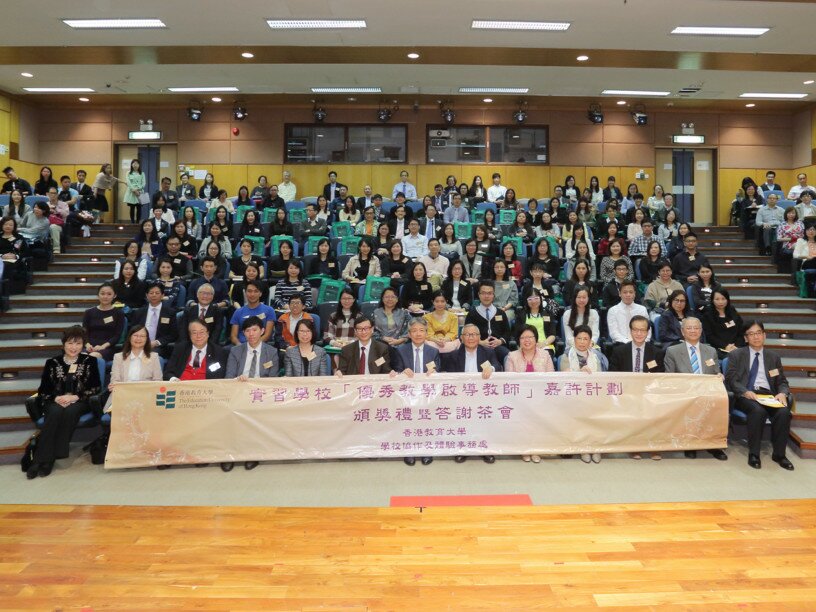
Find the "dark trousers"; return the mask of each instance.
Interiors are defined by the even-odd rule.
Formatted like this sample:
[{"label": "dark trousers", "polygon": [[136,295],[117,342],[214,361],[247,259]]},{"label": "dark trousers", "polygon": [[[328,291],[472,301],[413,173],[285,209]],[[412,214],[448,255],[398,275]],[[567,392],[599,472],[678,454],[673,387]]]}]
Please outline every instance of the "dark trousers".
[{"label": "dark trousers", "polygon": [[64,408],[55,402],[48,402],[44,408],[45,420],[38,438],[34,460],[38,463],[50,463],[59,458],[66,458],[69,454],[69,444],[81,415],[90,410],[88,402],[80,400]]},{"label": "dark trousers", "polygon": [[140,214],[142,206],[142,204],[138,203],[133,204],[129,203],[128,204],[130,215],[130,219],[131,223],[135,223],[139,221]]},{"label": "dark trousers", "polygon": [[749,453],[759,455],[760,451],[763,430],[766,418],[770,418],[771,424],[773,456],[778,457],[785,457],[789,435],[791,419],[791,412],[788,407],[780,408],[768,408],[755,401],[740,396],[737,400],[737,408],[747,414],[747,429]]}]

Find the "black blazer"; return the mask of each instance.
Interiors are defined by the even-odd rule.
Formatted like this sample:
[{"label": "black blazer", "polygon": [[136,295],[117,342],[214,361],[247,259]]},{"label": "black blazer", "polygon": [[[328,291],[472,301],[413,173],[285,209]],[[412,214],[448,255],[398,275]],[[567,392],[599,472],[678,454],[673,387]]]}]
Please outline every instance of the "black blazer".
[{"label": "black blazer", "polygon": [[[191,342],[185,341],[177,344],[174,349],[164,368],[164,379],[168,380],[173,377],[180,378],[186,368],[187,362],[193,346]],[[206,346],[206,379],[223,379],[225,375],[228,356],[228,353],[221,347],[211,342]],[[220,364],[218,368],[214,370],[211,367],[216,363]]]},{"label": "black blazer", "polygon": [[[155,340],[159,341],[160,345],[157,350],[162,357],[167,358],[170,352],[173,343],[178,339],[178,323],[176,317],[176,311],[165,303],[162,303],[159,315],[159,322],[157,327]],[[147,319],[149,312],[149,304],[133,312],[131,320],[132,325],[146,325]]]},{"label": "black blazer", "polygon": [[[632,355],[632,342],[628,342],[617,346],[613,349],[611,357],[609,361],[609,371],[620,372],[633,372],[634,365]],[[650,373],[665,372],[664,365],[663,352],[658,349],[650,342],[646,342],[644,346],[643,362],[641,364],[643,372]]]},{"label": "black blazer", "polygon": [[[747,388],[750,371],[750,364],[753,357],[751,347],[745,346],[732,351],[729,355],[727,369],[725,375],[726,387],[738,397],[747,391],[752,390]],[[784,373],[781,357],[775,353],[764,347],[763,352],[763,358],[765,369],[765,374],[771,387],[769,390],[775,395],[781,393],[786,394],[790,393],[788,381]]]},{"label": "black blazer", "polygon": [[[323,195],[327,200],[330,204],[333,199],[331,196],[331,184],[327,182],[323,189]],[[335,198],[339,196],[339,191],[341,187],[348,187],[338,182],[335,185]]]},{"label": "black blazer", "polygon": [[[464,309],[470,309],[470,307],[474,298],[473,286],[469,281],[464,280],[459,281],[458,300]],[[446,278],[441,285],[441,291],[445,298],[449,307],[452,306],[453,288],[453,280],[450,278]]]},{"label": "black blazer", "polygon": [[603,189],[603,201],[605,202],[612,198],[617,199],[619,203],[623,199],[623,195],[620,189],[616,186],[611,191],[608,187]]},{"label": "black blazer", "polygon": [[[636,222],[634,216],[637,209],[633,206],[627,210],[625,217],[626,223],[629,224]],[[640,209],[644,212],[645,218],[651,220],[650,212],[644,201],[644,203]]]},{"label": "black blazer", "polygon": [[78,187],[78,183],[72,182],[69,187],[76,189],[79,195],[79,199],[78,203],[80,209],[86,209],[89,205],[93,197],[93,192],[92,187],[88,183],[84,183],[81,190]]},{"label": "black blazer", "polygon": [[[443,227],[445,224],[443,220],[438,216],[434,218],[434,235],[437,239],[441,237]],[[422,218],[420,221],[420,234],[426,237],[427,222],[427,218]]]},{"label": "black blazer", "polygon": [[[372,339],[369,352],[367,356],[369,374],[385,374],[390,373],[392,369],[391,364],[390,349],[386,343]],[[338,369],[345,375],[359,375],[360,343],[356,340],[342,347],[338,362]],[[382,359],[381,365],[377,365],[376,361]]]},{"label": "black blazer", "polygon": [[409,233],[408,225],[410,220],[406,216],[403,221],[403,231],[402,235],[396,237],[397,220],[395,219],[388,221],[389,235],[394,238],[400,239]]},{"label": "black blazer", "polygon": [[[220,339],[221,332],[224,324],[223,315],[218,307],[212,303],[206,312],[204,322],[208,329],[211,343],[217,343]],[[199,308],[198,304],[193,304],[185,309],[179,321],[178,328],[178,338],[181,343],[185,342],[189,340],[188,331],[188,326],[191,321],[198,320]]]},{"label": "black blazer", "polygon": [[181,184],[177,185],[176,190],[176,194],[179,199],[183,197],[187,200],[192,200],[196,199],[196,189],[194,185],[188,183],[187,185]]},{"label": "black blazer", "polygon": [[[455,351],[441,355],[442,372],[453,373],[460,373],[465,371],[465,349],[464,345],[460,345],[460,347]],[[478,346],[477,349],[477,365],[480,367],[487,360],[496,371],[502,371],[502,367],[497,360],[494,349]]]}]

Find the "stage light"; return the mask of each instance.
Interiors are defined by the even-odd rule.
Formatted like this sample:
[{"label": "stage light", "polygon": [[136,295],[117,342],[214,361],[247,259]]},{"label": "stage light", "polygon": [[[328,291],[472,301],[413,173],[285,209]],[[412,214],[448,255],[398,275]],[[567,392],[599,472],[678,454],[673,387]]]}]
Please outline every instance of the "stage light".
[{"label": "stage light", "polygon": [[195,107],[189,107],[187,110],[188,118],[192,121],[196,122],[200,121],[203,113],[202,109]]},{"label": "stage light", "polygon": [[237,121],[241,121],[245,120],[248,115],[248,112],[246,108],[240,105],[236,105],[233,109],[233,118]]},{"label": "stage light", "polygon": [[639,126],[643,126],[648,125],[648,116],[645,112],[637,111],[633,111],[632,115],[635,125]]},{"label": "stage light", "polygon": [[600,105],[596,104],[591,104],[587,112],[587,117],[590,122],[594,124],[602,124],[604,121],[604,116]]},{"label": "stage light", "polygon": [[312,112],[315,122],[321,123],[325,120],[327,116],[327,112],[321,107],[315,107]]},{"label": "stage light", "polygon": [[392,113],[390,109],[386,108],[380,108],[377,112],[377,120],[380,122],[385,123],[389,121],[392,117]]}]

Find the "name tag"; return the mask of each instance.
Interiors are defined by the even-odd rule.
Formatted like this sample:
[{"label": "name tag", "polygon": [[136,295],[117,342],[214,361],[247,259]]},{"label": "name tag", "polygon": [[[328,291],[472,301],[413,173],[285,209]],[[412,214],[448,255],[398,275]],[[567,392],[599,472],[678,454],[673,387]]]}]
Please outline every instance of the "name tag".
[{"label": "name tag", "polygon": [[190,244],[191,243],[187,240],[182,243],[183,246],[189,246]]},{"label": "name tag", "polygon": [[696,258],[696,256],[692,255],[688,257],[689,261],[694,261]]},{"label": "name tag", "polygon": [[708,366],[713,366],[715,365],[715,361],[713,359],[709,359],[705,361],[705,365]]},{"label": "name tag", "polygon": [[175,264],[179,264],[181,263],[181,259],[179,258],[177,258],[173,260],[174,265]]},{"label": "name tag", "polygon": [[495,318],[496,321],[503,321],[503,316],[499,314],[496,314],[494,318]]},{"label": "name tag", "polygon": [[549,293],[546,289],[544,289],[540,291],[540,294],[545,297],[549,297],[550,294]]},{"label": "name tag", "polygon": [[426,371],[429,373],[434,372],[436,369],[435,363],[432,361],[426,364]]},{"label": "name tag", "polygon": [[70,374],[74,374],[78,371],[77,370],[78,367],[76,363],[69,365],[68,373]]},{"label": "name tag", "polygon": [[477,265],[481,265],[482,261],[482,258],[480,257],[475,257],[474,260],[474,264]]},{"label": "name tag", "polygon": [[774,377],[780,376],[779,375],[779,370],[777,369],[773,369],[768,372],[769,376]]},{"label": "name tag", "polygon": [[169,324],[170,322],[170,318],[168,317],[164,317],[160,318],[160,323],[163,324]]},{"label": "name tag", "polygon": [[333,262],[328,262],[327,266],[329,267],[327,268],[335,268],[336,266],[337,265]]},{"label": "name tag", "polygon": [[297,287],[297,291],[301,292],[305,289],[304,288],[302,285]]},{"label": "name tag", "polygon": [[310,352],[309,354],[305,355],[305,358],[308,360],[306,361],[311,361],[315,359],[316,357],[316,356],[315,352]]},{"label": "name tag", "polygon": [[215,372],[219,370],[221,368],[221,364],[217,362],[210,364],[208,368],[210,372]]},{"label": "name tag", "polygon": [[423,292],[424,291],[428,290],[428,285],[426,284],[424,284],[420,286],[420,288]]},{"label": "name tag", "polygon": [[469,284],[465,281],[461,281],[459,282],[460,286],[467,287],[468,285]]},{"label": "name tag", "polygon": [[259,313],[256,315],[259,319],[264,320],[266,317],[265,313]]},{"label": "name tag", "polygon": [[487,360],[480,364],[480,368],[483,370],[492,369],[492,366],[489,361],[488,362]]},{"label": "name tag", "polygon": [[550,322],[550,320],[551,320],[549,316],[542,316],[542,321],[546,322]]},{"label": "name tag", "polygon": [[103,323],[106,324],[112,323],[114,320],[115,319],[111,316],[110,316],[103,318]]},{"label": "name tag", "polygon": [[263,362],[262,366],[264,369],[268,369],[272,367],[273,366],[273,362],[272,361],[268,361],[264,363]]},{"label": "name tag", "polygon": [[735,322],[733,321],[728,321],[725,323],[725,327],[730,328],[735,326]]},{"label": "name tag", "polygon": [[214,318],[212,317],[208,317],[204,319],[205,324],[206,323],[212,323],[214,322]]},{"label": "name tag", "polygon": [[376,366],[380,366],[384,365],[385,361],[386,360],[382,357],[380,357],[374,362]]},{"label": "name tag", "polygon": [[646,363],[646,366],[651,369],[652,368],[656,368],[657,366],[657,362],[654,360],[653,360]]}]

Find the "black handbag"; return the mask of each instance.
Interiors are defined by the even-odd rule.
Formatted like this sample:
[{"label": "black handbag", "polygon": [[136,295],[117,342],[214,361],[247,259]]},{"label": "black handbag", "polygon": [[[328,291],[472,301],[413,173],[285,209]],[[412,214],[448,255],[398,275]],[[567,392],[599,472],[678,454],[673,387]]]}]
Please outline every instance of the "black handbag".
[{"label": "black handbag", "polygon": [[24,449],[20,464],[22,472],[27,472],[33,463],[36,450],[38,436],[38,432],[31,435]]},{"label": "black handbag", "polygon": [[108,445],[108,434],[103,434],[88,444],[83,450],[89,451],[92,464],[97,465],[104,464]]}]

